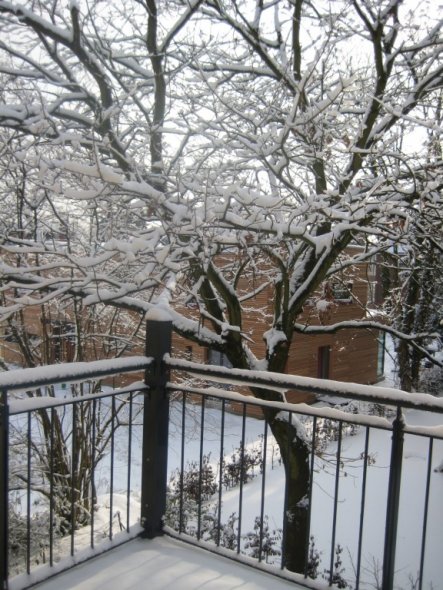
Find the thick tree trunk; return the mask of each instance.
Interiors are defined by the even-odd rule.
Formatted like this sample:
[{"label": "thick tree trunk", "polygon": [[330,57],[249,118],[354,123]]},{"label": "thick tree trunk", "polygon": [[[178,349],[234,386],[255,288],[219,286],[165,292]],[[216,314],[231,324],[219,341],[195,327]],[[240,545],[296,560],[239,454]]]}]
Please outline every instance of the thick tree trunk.
[{"label": "thick tree trunk", "polygon": [[405,391],[411,392],[413,389],[413,377],[411,372],[410,353],[408,344],[404,341],[399,341],[396,348],[399,376],[399,384],[401,389]]},{"label": "thick tree trunk", "polygon": [[[402,290],[402,300],[403,308],[400,313],[400,318],[398,322],[398,327],[404,334],[417,334],[421,332],[431,331],[432,303],[435,291],[435,282],[433,278],[433,266],[429,260],[429,268],[413,268],[411,273]],[[399,371],[400,389],[407,391],[416,391],[419,386],[421,364],[424,354],[403,340],[398,340],[396,349]],[[401,282],[401,277],[398,273],[396,277],[397,282]]]},{"label": "thick tree trunk", "polygon": [[265,417],[274,436],[279,446],[285,472],[285,497],[283,523],[283,543],[282,550],[284,567],[293,572],[304,573],[306,568],[307,550],[307,545],[309,537],[309,504],[310,470],[309,462],[310,448],[304,436],[303,428],[293,416],[290,423],[289,415],[285,418],[281,412],[277,413],[267,411]]}]

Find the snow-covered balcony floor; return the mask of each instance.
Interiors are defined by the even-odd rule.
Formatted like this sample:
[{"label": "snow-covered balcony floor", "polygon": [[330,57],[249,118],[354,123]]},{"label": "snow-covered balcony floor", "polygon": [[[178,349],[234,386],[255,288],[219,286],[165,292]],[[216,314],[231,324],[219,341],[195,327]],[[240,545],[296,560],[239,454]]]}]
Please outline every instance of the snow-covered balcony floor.
[{"label": "snow-covered balcony floor", "polygon": [[176,587],[182,590],[268,590],[271,586],[273,590],[301,590],[302,587],[278,578],[256,569],[167,537],[162,537],[152,540],[135,539],[35,586],[41,590],[137,590],[148,588],[152,590],[169,590]]}]

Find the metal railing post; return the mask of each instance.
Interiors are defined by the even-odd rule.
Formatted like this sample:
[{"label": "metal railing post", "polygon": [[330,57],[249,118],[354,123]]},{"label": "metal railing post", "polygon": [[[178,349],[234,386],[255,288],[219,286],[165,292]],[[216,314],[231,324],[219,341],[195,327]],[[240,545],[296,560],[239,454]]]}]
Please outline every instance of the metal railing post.
[{"label": "metal railing post", "polygon": [[146,373],[145,381],[149,388],[149,392],[145,396],[143,418],[143,425],[141,513],[141,522],[144,530],[142,536],[149,538],[161,535],[163,531],[163,521],[166,508],[167,473],[168,437],[169,413],[169,400],[166,388],[166,384],[169,378],[169,373],[163,361],[164,355],[171,352],[172,322],[165,314],[154,313],[147,317],[146,356],[154,358],[154,362]]},{"label": "metal railing post", "polygon": [[9,442],[8,438],[9,426],[9,411],[6,391],[2,390],[0,394],[0,491],[0,581],[2,590],[7,590],[8,586],[8,520],[9,498],[8,447]]},{"label": "metal railing post", "polygon": [[404,422],[401,407],[398,407],[396,418],[393,423],[391,455],[390,469],[387,502],[386,523],[384,548],[383,567],[382,590],[392,590],[394,581],[396,548],[400,494],[401,477],[403,457],[404,427]]}]

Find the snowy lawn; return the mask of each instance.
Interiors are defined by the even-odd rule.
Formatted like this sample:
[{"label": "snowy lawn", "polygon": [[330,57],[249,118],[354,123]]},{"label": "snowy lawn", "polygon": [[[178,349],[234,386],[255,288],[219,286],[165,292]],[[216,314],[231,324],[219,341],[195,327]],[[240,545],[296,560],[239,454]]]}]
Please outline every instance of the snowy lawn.
[{"label": "snowy lawn", "polygon": [[[411,587],[409,580],[415,580],[419,567],[429,440],[415,435],[406,435],[405,439],[396,569],[396,582],[402,590]],[[371,458],[367,473],[365,516],[363,530],[362,588],[373,588],[380,577],[383,553],[386,502],[391,442],[391,432],[371,429],[369,439],[369,454]],[[361,456],[365,447],[365,429],[361,427],[355,435],[343,437],[335,546],[342,546],[343,576],[353,582],[356,559],[362,490],[363,463]],[[313,491],[311,533],[320,556],[319,577],[329,566],[330,559],[335,478],[335,457],[337,443],[331,442],[321,457],[316,457]],[[439,589],[443,573],[441,550],[443,543],[443,512],[440,507],[443,490],[443,473],[432,471],[427,535],[424,588]],[[268,517],[270,529],[282,528],[284,478],[283,469],[275,459],[275,448],[271,436],[268,440],[268,455],[266,472],[264,514]],[[261,512],[262,477],[258,475],[243,487],[241,534],[252,531],[255,519]],[[223,492],[222,523],[226,523],[230,515],[239,512],[239,488]],[[405,412],[407,424],[432,425],[441,423],[441,417],[418,411]],[[249,447],[262,444],[264,422],[248,420],[246,440]],[[218,469],[217,460],[221,449],[215,427],[212,436],[205,437],[204,451],[214,460],[214,471]],[[197,428],[186,440],[186,461],[198,458],[199,433]],[[233,449],[238,448],[239,440],[234,434],[236,422],[239,433],[242,419],[231,415],[227,420],[226,430]],[[443,441],[434,441],[432,470],[436,468],[443,458]],[[171,469],[179,465],[179,442],[172,436],[170,459]],[[212,409],[205,422],[217,423],[217,411]],[[226,458],[229,459],[229,447],[225,441]]]}]

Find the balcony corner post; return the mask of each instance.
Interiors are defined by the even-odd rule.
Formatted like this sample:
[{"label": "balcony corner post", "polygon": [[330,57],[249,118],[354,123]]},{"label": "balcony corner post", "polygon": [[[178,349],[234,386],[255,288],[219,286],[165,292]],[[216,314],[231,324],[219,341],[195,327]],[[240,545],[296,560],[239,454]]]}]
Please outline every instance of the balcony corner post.
[{"label": "balcony corner post", "polygon": [[9,430],[9,410],[7,398],[7,392],[4,390],[0,392],[0,484],[1,488],[0,507],[0,578],[1,590],[7,590],[8,586],[8,533],[9,489],[8,450],[9,438],[8,434]]},{"label": "balcony corner post", "polygon": [[142,536],[146,538],[153,538],[163,533],[163,524],[166,507],[169,408],[169,400],[166,385],[169,379],[169,371],[164,362],[164,355],[171,353],[172,329],[172,320],[165,313],[156,311],[148,314],[146,330],[146,356],[154,359],[145,376],[145,383],[150,388],[144,399],[141,492],[141,522],[143,529]]},{"label": "balcony corner post", "polygon": [[401,407],[398,405],[396,418],[393,423],[391,455],[387,502],[383,565],[382,590],[392,590],[394,586],[395,561],[398,521],[403,454],[404,430],[404,421]]}]

